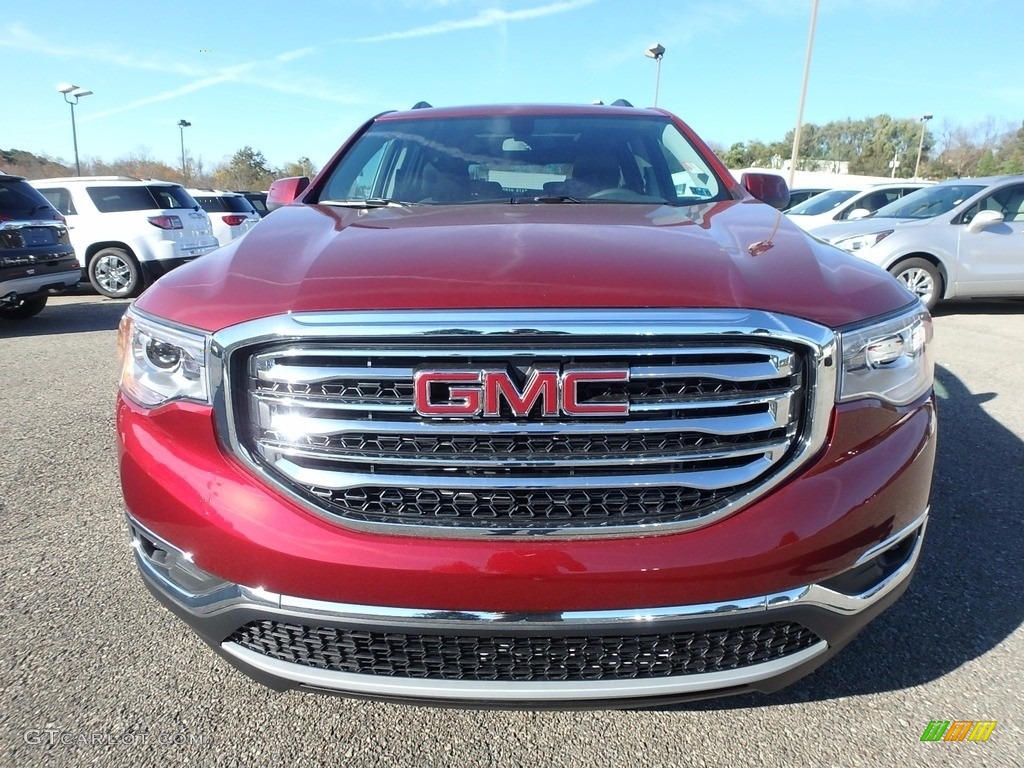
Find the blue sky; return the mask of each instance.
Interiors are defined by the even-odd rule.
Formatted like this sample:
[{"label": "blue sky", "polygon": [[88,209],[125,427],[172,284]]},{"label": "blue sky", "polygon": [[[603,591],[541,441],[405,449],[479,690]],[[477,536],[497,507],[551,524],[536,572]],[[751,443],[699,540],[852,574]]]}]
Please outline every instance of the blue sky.
[{"label": "blue sky", "polygon": [[[735,141],[781,139],[795,124],[812,4],[811,0],[341,0],[144,3],[51,0],[45,4],[9,3],[0,15],[0,52],[5,90],[0,117],[0,149],[21,149],[73,161],[70,113],[55,85],[68,81],[94,91],[76,109],[80,156],[108,160],[139,151],[175,166],[180,163],[179,118],[193,122],[185,131],[186,148],[211,168],[245,144],[262,151],[272,166],[306,156],[322,166],[347,135],[370,115],[426,100],[436,105],[508,102],[585,102],[626,98],[638,107],[653,104],[656,63],[642,54],[655,41],[665,46],[658,104],[683,117],[706,139],[726,147]],[[904,118],[933,112],[932,130],[993,120],[998,127],[1018,127],[1024,117],[1024,57],[1020,56],[1024,5],[1013,0],[821,0],[804,120],[815,123],[887,113]]]}]

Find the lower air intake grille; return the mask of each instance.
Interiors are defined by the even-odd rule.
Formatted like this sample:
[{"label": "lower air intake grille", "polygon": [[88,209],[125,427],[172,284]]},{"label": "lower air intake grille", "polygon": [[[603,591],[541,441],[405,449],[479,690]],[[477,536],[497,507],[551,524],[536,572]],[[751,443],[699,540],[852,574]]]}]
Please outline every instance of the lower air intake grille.
[{"label": "lower air intake grille", "polygon": [[255,652],[277,660],[330,671],[392,677],[476,681],[598,681],[654,678],[734,670],[784,657],[814,645],[821,639],[807,628],[789,621],[724,629],[658,634],[579,636],[500,635],[494,636],[414,634],[307,626],[273,621],[248,623],[233,634],[228,640]]}]

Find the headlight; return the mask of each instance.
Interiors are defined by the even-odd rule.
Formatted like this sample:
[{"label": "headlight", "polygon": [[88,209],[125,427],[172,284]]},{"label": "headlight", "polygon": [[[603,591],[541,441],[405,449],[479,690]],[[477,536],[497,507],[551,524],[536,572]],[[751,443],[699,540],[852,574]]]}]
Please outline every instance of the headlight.
[{"label": "headlight", "polygon": [[858,235],[837,240],[833,244],[849,252],[854,252],[874,246],[893,232],[893,229],[867,234]]},{"label": "headlight", "polygon": [[157,406],[172,400],[181,399],[209,402],[205,357],[207,338],[202,334],[162,324],[139,316],[129,309],[120,323],[118,341],[122,364],[120,387],[125,394],[140,404],[149,407]]},{"label": "headlight", "polygon": [[932,388],[934,363],[931,351],[932,327],[931,317],[921,306],[911,311],[873,325],[839,332],[843,365],[839,401],[843,402],[865,398],[877,398],[895,405],[906,405],[926,394]]}]

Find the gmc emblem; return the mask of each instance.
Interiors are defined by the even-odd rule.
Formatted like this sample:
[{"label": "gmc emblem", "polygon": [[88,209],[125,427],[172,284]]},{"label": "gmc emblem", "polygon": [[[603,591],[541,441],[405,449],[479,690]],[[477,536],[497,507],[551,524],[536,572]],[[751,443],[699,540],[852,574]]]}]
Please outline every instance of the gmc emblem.
[{"label": "gmc emblem", "polygon": [[414,375],[415,392],[414,399],[416,412],[422,416],[439,417],[462,417],[483,415],[492,418],[500,418],[502,402],[506,403],[515,417],[526,417],[539,402],[541,415],[545,417],[570,416],[583,417],[628,415],[629,401],[590,403],[578,403],[578,386],[585,383],[629,382],[629,369],[605,369],[597,370],[575,369],[567,371],[530,368],[521,389],[509,371],[493,370],[464,371],[454,370],[419,370]]}]

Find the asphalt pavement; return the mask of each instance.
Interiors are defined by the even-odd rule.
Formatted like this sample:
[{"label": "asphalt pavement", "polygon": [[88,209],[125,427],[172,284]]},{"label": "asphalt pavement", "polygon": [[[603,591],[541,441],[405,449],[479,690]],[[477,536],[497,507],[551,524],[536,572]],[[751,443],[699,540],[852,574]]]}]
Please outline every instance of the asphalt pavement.
[{"label": "asphalt pavement", "polygon": [[[775,696],[750,695],[658,709],[584,712],[472,711],[404,706],[298,693],[279,694],[259,686],[218,658],[145,591],[131,558],[119,494],[113,415],[117,379],[116,326],[127,304],[84,292],[56,298],[32,321],[0,322],[0,638],[4,671],[0,685],[0,766],[381,766],[958,766],[1024,766],[1024,396],[1024,301],[955,303],[939,309],[936,320],[939,449],[930,523],[919,569],[906,595],[825,667]],[[932,720],[997,721],[988,742],[920,742],[921,734]]]}]

